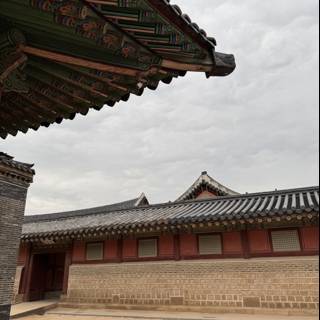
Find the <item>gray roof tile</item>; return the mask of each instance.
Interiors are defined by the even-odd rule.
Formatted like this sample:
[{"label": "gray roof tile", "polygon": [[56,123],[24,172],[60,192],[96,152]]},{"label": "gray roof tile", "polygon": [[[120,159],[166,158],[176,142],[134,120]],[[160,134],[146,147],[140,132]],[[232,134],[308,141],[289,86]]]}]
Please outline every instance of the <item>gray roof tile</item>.
[{"label": "gray roof tile", "polygon": [[240,194],[226,187],[214,179],[213,179],[205,170],[196,181],[175,201],[183,201],[195,199],[198,193],[199,193],[203,190],[210,190],[215,192],[220,196],[227,196],[236,195]]},{"label": "gray roof tile", "polygon": [[114,211],[130,209],[141,206],[141,205],[148,204],[148,201],[143,192],[140,197],[130,200],[114,204],[86,209],[72,211],[56,213],[24,216],[24,223],[36,223],[46,221],[60,220],[61,219],[72,218],[91,215],[103,214]]},{"label": "gray roof tile", "polygon": [[131,208],[114,207],[112,211],[110,206],[84,210],[77,213],[79,214],[65,213],[46,215],[44,219],[27,217],[23,226],[23,238],[28,238],[37,235],[46,235],[52,233],[70,232],[76,230],[100,229],[109,230],[121,230],[129,227],[158,225],[164,223],[170,224],[228,220],[260,217],[280,215],[289,215],[297,213],[308,212],[314,211],[319,213],[319,187],[304,188],[251,194],[228,196],[205,200],[198,200],[169,203]]},{"label": "gray roof tile", "polygon": [[15,161],[13,157],[5,153],[1,152],[0,153],[0,164],[13,168],[26,173],[34,175],[35,173],[36,172],[32,169],[34,165],[33,164],[29,164],[16,161]]}]

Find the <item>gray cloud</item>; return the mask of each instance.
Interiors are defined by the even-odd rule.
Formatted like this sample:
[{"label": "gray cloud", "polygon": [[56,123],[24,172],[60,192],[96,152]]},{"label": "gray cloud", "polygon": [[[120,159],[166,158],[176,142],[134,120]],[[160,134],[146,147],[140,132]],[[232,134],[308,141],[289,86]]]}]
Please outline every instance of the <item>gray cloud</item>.
[{"label": "gray cloud", "polygon": [[266,190],[318,184],[318,96],[319,44],[318,40],[319,4],[318,0],[242,0],[174,0],[194,20],[210,34],[217,38],[219,51],[234,53],[237,59],[238,67],[234,74],[227,78],[205,80],[203,75],[191,74],[175,81],[169,86],[162,84],[157,92],[149,91],[142,97],[133,97],[126,103],[121,103],[112,109],[107,107],[99,112],[92,111],[86,116],[45,129],[2,141],[0,148],[22,161],[35,162],[37,174],[35,182],[30,190],[27,208],[27,213],[43,213],[101,205],[134,198],[143,190],[152,202],[172,201],[183,192],[203,170],[208,170],[211,175],[228,186],[241,192]]}]

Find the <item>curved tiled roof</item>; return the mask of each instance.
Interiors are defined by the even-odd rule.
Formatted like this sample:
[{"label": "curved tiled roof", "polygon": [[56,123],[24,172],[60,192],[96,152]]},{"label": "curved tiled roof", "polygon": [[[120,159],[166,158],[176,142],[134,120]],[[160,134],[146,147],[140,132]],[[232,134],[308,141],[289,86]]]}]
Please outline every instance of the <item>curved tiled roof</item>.
[{"label": "curved tiled roof", "polygon": [[202,191],[207,189],[207,190],[216,192],[219,196],[235,195],[239,194],[238,193],[226,187],[214,179],[210,176],[208,174],[205,170],[198,179],[192,184],[190,188],[179,197],[176,201],[183,201],[195,199],[198,193]]},{"label": "curved tiled roof", "polygon": [[14,157],[8,155],[8,154],[1,152],[0,153],[0,164],[7,166],[11,168],[16,169],[23,172],[34,175],[35,173],[36,172],[32,169],[34,165],[32,164],[28,164],[20,162],[14,160]]},{"label": "curved tiled roof", "polygon": [[271,219],[285,217],[294,217],[301,214],[319,215],[319,187],[312,187],[296,189],[221,197],[207,200],[197,201],[176,202],[157,205],[146,206],[133,209],[123,210],[86,215],[79,217],[74,217],[62,220],[56,219],[35,223],[25,223],[23,226],[23,232],[22,239],[46,236],[56,236],[69,234],[78,235],[82,233],[95,232],[103,232],[104,234],[109,232],[124,233],[131,229],[153,228],[158,226],[173,227],[183,224],[215,222],[231,222],[248,221],[254,219]]},{"label": "curved tiled roof", "polygon": [[46,221],[59,220],[68,218],[72,218],[91,215],[102,214],[109,212],[121,210],[131,209],[135,207],[138,207],[142,205],[148,204],[148,201],[144,194],[141,194],[141,196],[137,198],[130,200],[114,204],[86,209],[71,211],[67,212],[63,212],[48,214],[24,216],[24,223],[36,223]]}]

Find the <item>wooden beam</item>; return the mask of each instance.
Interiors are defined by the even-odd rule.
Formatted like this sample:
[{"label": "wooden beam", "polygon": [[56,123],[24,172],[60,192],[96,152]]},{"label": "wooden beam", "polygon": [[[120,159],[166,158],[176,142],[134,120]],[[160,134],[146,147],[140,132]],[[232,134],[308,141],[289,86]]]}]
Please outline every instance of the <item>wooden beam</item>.
[{"label": "wooden beam", "polygon": [[207,65],[195,64],[191,64],[183,63],[171,60],[164,59],[161,64],[161,67],[170,69],[182,71],[201,72],[212,72],[213,68],[214,70],[214,65]]},{"label": "wooden beam", "polygon": [[4,69],[0,75],[0,84],[4,82],[10,75],[10,74],[24,64],[27,60],[27,56],[25,55],[19,55],[21,56],[16,56],[14,60],[7,66],[5,70]]},{"label": "wooden beam", "polygon": [[141,71],[137,69],[133,69],[105,64],[88,60],[67,55],[40,49],[28,46],[21,46],[21,50],[25,53],[31,55],[43,58],[61,63],[73,65],[101,71],[130,76],[135,77],[139,76]]}]

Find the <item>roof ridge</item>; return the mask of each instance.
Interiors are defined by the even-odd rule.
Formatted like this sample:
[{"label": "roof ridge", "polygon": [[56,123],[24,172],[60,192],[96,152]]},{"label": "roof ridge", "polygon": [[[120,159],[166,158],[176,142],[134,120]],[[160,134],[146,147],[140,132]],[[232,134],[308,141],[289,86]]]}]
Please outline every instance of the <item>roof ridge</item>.
[{"label": "roof ridge", "polygon": [[234,195],[220,196],[215,198],[201,199],[186,200],[178,202],[174,202],[177,203],[181,203],[202,202],[212,202],[220,200],[239,198],[253,197],[254,196],[268,195],[272,196],[273,195],[284,194],[302,191],[306,192],[310,190],[315,190],[320,188],[319,186],[313,186],[309,187],[303,187],[287,189],[279,189],[267,191],[258,192],[254,192],[250,193],[250,192],[245,193],[241,193]]},{"label": "roof ridge", "polygon": [[146,204],[149,204],[149,202],[145,194],[146,193],[140,193],[142,194],[138,197],[136,202],[135,203],[135,207],[143,206],[143,205],[144,200]]},{"label": "roof ridge", "polygon": [[[127,210],[131,208],[112,209],[112,207],[131,203],[133,209],[142,197],[140,197],[128,200],[107,205],[100,206],[89,208],[75,210],[59,212],[50,213],[44,214],[26,215],[24,216],[25,222],[23,223],[32,223],[38,221],[47,221],[67,219],[69,218],[76,217],[91,215],[110,213],[110,212]],[[107,211],[101,211],[105,209]]]},{"label": "roof ridge", "polygon": [[[233,199],[239,199],[256,197],[265,195],[266,196],[270,196],[284,194],[288,194],[298,192],[305,192],[319,190],[319,186],[313,186],[309,187],[305,187],[288,189],[268,191],[263,192],[249,193],[234,195],[215,197],[217,198],[202,199],[186,200],[178,202],[170,202],[154,204],[128,208],[118,209],[103,212],[89,213],[84,213],[80,215],[73,216],[63,217],[52,219],[48,216],[55,214],[51,214],[43,215],[49,217],[40,221],[42,222],[46,221],[65,220],[71,218],[77,217],[96,216],[104,214],[119,213],[133,212],[145,209],[153,209],[166,207],[171,206],[179,206],[184,204],[201,203],[205,203],[216,202]],[[24,224],[34,223],[38,221],[25,221]],[[86,209],[82,210],[78,210],[79,212],[91,209]],[[91,208],[93,210],[98,208],[102,208],[104,207]],[[60,214],[67,213],[69,212],[61,212]],[[41,217],[41,215],[37,215],[37,217]]]},{"label": "roof ridge", "polygon": [[224,196],[227,195],[237,195],[238,193],[222,184],[208,174],[207,171],[203,171],[201,174],[187,190],[175,201],[177,202],[187,200],[197,189],[202,183],[206,183],[211,186]]}]

